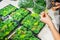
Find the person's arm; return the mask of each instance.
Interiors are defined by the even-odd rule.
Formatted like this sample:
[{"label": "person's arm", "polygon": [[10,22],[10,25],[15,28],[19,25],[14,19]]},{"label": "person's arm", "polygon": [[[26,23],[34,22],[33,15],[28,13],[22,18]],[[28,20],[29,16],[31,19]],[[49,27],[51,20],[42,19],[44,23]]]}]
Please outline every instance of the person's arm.
[{"label": "person's arm", "polygon": [[47,13],[43,12],[41,14],[41,21],[47,24],[49,27],[53,35],[55,40],[60,40],[60,35],[58,31],[56,29],[51,19]]},{"label": "person's arm", "polygon": [[60,40],[60,35],[56,29],[53,23],[52,22],[48,24],[49,27],[55,39],[56,40]]}]

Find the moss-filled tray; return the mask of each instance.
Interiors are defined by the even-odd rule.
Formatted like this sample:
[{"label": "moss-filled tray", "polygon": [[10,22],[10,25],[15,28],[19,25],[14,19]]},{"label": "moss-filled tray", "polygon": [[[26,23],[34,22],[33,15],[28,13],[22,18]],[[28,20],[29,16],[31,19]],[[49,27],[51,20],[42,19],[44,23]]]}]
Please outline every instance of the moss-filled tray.
[{"label": "moss-filled tray", "polygon": [[1,9],[0,10],[0,16],[4,16],[5,17],[6,16],[16,9],[16,7],[10,4],[5,7]]},{"label": "moss-filled tray", "polygon": [[29,15],[29,11],[23,8],[20,8],[14,12],[13,12],[9,15],[14,19],[12,20],[17,20],[18,21],[25,17],[28,13]]},{"label": "moss-filled tray", "polygon": [[39,38],[35,37],[32,32],[23,26],[20,26],[20,28],[16,29],[15,34],[14,33],[10,39],[13,40],[39,40]]},{"label": "moss-filled tray", "polygon": [[6,20],[0,23],[0,39],[2,39],[10,33],[17,25],[17,23],[9,19]]},{"label": "moss-filled tray", "polygon": [[44,23],[40,21],[40,17],[39,14],[35,13],[33,13],[25,17],[21,23],[22,24],[27,28],[32,30],[35,34],[38,34],[42,28],[43,28],[45,24]]}]

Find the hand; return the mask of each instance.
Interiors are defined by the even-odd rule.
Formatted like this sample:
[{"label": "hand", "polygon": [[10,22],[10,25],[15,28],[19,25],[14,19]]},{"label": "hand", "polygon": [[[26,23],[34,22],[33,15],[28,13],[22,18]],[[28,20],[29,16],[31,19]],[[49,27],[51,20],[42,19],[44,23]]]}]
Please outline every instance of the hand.
[{"label": "hand", "polygon": [[40,16],[41,16],[41,19],[40,20],[45,23],[48,24],[50,24],[52,21],[48,14],[44,12],[42,12]]},{"label": "hand", "polygon": [[[60,3],[56,2],[55,5],[55,7],[52,7],[52,10],[55,11],[60,8]],[[52,4],[54,4],[53,2]]]}]

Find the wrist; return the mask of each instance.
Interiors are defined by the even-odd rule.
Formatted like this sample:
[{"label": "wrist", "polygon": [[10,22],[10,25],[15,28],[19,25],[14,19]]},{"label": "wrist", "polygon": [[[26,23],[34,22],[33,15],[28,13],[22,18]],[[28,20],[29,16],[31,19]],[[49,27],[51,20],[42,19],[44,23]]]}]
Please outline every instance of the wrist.
[{"label": "wrist", "polygon": [[52,25],[53,23],[51,20],[48,24],[48,26]]}]

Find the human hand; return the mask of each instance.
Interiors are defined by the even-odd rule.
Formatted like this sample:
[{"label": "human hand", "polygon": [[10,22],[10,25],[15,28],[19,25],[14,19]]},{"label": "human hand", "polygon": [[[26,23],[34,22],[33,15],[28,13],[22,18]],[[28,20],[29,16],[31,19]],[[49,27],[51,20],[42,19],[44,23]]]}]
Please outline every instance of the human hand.
[{"label": "human hand", "polygon": [[40,20],[45,23],[48,24],[50,24],[52,21],[48,14],[44,12],[42,12],[40,16],[41,16],[41,19]]},{"label": "human hand", "polygon": [[60,3],[59,2],[53,3],[55,2],[52,2],[53,6],[55,3],[55,7],[52,7],[52,10],[55,11],[60,8]]}]

